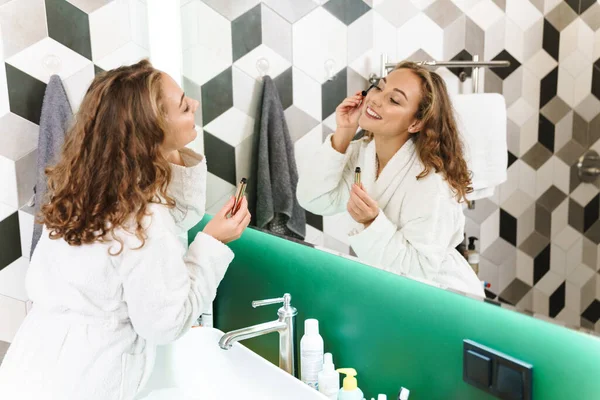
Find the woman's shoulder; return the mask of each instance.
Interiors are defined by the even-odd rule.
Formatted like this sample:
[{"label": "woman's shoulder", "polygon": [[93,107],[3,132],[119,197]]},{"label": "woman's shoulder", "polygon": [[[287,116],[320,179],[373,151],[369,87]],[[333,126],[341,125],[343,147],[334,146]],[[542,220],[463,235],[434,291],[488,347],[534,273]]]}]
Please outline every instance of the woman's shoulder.
[{"label": "woman's shoulder", "polygon": [[[147,239],[158,239],[175,231],[175,224],[173,219],[169,212],[169,208],[166,204],[158,203],[149,203],[146,208],[146,215],[141,219],[140,223]],[[115,233],[123,240],[125,244],[135,247],[139,245],[139,239],[136,234],[137,222],[136,217],[132,215],[122,226],[115,229]]]}]

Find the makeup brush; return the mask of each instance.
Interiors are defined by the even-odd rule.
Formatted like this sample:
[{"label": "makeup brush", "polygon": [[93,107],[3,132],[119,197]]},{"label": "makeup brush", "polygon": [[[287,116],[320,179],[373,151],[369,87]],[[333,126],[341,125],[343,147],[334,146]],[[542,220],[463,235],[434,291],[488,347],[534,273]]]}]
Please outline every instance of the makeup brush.
[{"label": "makeup brush", "polygon": [[376,86],[375,84],[371,85],[367,90],[363,90],[361,93],[364,98],[370,90]]}]

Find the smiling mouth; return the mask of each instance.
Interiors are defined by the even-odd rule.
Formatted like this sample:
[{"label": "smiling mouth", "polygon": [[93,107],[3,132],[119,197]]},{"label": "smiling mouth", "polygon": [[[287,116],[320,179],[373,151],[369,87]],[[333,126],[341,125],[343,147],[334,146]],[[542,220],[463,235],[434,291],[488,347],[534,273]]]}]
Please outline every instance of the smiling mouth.
[{"label": "smiling mouth", "polygon": [[375,111],[369,107],[367,107],[365,113],[370,117],[374,119],[382,120],[381,119],[383,118],[378,114]]}]

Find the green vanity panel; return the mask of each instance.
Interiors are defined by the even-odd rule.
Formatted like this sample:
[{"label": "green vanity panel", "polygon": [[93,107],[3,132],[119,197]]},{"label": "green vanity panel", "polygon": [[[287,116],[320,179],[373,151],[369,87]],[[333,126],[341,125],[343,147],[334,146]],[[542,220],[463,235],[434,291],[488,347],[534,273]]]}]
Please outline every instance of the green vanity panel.
[{"label": "green vanity panel", "polygon": [[[368,400],[381,392],[394,400],[401,385],[411,390],[410,400],[428,399],[490,399],[494,398],[462,381],[462,359],[463,339],[470,339],[534,365],[534,399],[600,399],[600,339],[577,332],[490,304],[449,292],[271,235],[249,228],[240,239],[230,245],[236,256],[219,288],[214,310],[215,327],[227,331],[275,319],[278,306],[269,306],[253,309],[250,301],[282,296],[286,291],[292,295],[292,303],[298,310],[297,345],[304,331],[303,320],[317,317],[325,344],[325,351],[332,353],[336,367],[352,367],[358,370],[358,383]],[[271,334],[243,342],[246,346],[274,363],[278,364],[278,334]],[[190,232],[191,239],[207,221],[208,217]]]}]

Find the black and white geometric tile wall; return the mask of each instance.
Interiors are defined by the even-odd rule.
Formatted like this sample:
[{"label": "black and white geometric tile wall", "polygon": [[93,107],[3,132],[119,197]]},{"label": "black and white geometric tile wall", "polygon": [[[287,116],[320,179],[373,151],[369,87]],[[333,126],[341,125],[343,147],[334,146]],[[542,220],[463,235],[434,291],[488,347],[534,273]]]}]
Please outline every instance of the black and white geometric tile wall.
[{"label": "black and white geometric tile wall", "polygon": [[[508,108],[509,177],[492,198],[477,202],[476,210],[467,210],[467,234],[479,237],[482,256],[480,275],[503,300],[539,313],[600,330],[600,199],[598,186],[579,183],[574,165],[578,157],[590,147],[600,151],[600,5],[598,1],[569,0],[181,0],[184,88],[187,94],[202,101],[201,112],[197,113],[198,138],[191,146],[208,154],[209,177],[207,202],[213,212],[232,191],[237,180],[251,171],[251,149],[261,92],[260,65],[276,82],[296,149],[297,163],[306,162],[323,137],[335,129],[334,108],[347,94],[366,87],[369,74],[379,70],[379,54],[385,52],[392,61],[408,58],[444,60],[469,58],[477,53],[483,59],[510,59],[512,68],[484,72],[485,91],[505,94]],[[27,268],[33,216],[26,204],[32,194],[39,118],[45,84],[52,73],[60,73],[75,110],[95,73],[148,56],[146,5],[144,0],[0,0],[0,56],[5,62],[0,71],[0,320],[13,322],[0,325],[0,340],[10,341],[27,310],[23,278]],[[346,233],[338,230],[335,217],[308,216],[307,240],[348,253]],[[453,93],[463,90],[455,71],[440,70]]]},{"label": "black and white geometric tile wall", "polygon": [[145,1],[61,0],[0,0],[0,58],[3,62],[0,68],[0,322],[0,341],[11,341],[27,311],[28,307],[24,283],[33,228],[33,211],[27,204],[33,193],[36,167],[36,151],[43,93],[50,76],[55,73],[61,76],[73,110],[77,110],[86,91],[96,72],[131,63],[148,56],[147,14]]}]

